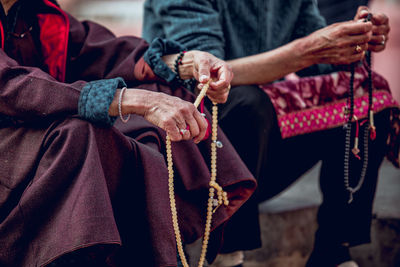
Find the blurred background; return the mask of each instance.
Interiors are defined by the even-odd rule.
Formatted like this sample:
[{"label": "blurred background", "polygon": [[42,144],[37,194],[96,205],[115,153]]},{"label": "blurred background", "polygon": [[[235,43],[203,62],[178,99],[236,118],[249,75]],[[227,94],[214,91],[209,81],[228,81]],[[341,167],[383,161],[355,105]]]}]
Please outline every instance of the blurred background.
[{"label": "blurred background", "polygon": [[[342,21],[347,19],[351,19],[355,12],[354,10],[358,5],[368,3],[372,12],[383,12],[389,16],[391,28],[390,39],[387,44],[387,49],[380,53],[375,54],[373,60],[373,66],[374,70],[381,74],[388,80],[395,98],[400,102],[400,27],[395,27],[400,25],[400,0],[372,0],[368,2],[367,0],[318,0],[321,12],[327,19],[328,22]],[[117,35],[133,35],[140,36],[142,28],[143,4],[145,0],[115,0],[111,1],[101,0],[58,0],[61,6],[76,17],[83,20],[89,19],[100,23],[106,26]]]}]

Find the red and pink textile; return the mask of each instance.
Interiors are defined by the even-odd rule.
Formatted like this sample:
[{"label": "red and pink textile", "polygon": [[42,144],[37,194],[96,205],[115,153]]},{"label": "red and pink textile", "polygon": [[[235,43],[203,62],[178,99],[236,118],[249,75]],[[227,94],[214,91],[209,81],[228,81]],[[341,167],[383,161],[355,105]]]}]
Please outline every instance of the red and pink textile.
[{"label": "red and pink textile", "polygon": [[[275,108],[278,117],[278,121],[281,131],[282,137],[287,138],[299,135],[336,127],[343,125],[348,119],[344,114],[344,109],[347,105],[347,99],[349,90],[350,72],[346,71],[339,71],[331,74],[302,78],[289,79],[281,82],[273,83],[261,86],[261,87],[269,96]],[[399,167],[399,161],[398,144],[393,143],[395,141],[399,142],[399,127],[396,123],[398,116],[399,105],[391,95],[387,81],[377,73],[372,72],[373,92],[373,108],[374,114],[388,108],[393,108],[392,125],[393,130],[391,135],[390,142],[391,151],[388,155],[393,163]],[[361,66],[355,69],[354,82],[354,89],[355,95],[354,100],[355,114],[359,120],[367,117],[368,109],[368,72],[365,66]]]}]

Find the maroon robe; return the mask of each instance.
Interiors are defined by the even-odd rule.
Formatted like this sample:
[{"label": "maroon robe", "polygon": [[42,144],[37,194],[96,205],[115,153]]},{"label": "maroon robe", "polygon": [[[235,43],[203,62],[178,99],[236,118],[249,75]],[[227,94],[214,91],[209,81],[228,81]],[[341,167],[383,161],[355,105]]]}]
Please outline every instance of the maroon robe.
[{"label": "maroon robe", "polygon": [[[176,245],[173,232],[168,193],[168,174],[165,161],[165,132],[138,116],[133,116],[127,125],[117,121],[114,127],[108,128],[100,127],[79,118],[77,108],[80,92],[87,81],[118,77],[123,77],[130,87],[143,88],[175,95],[192,102],[195,96],[181,89],[172,89],[159,83],[160,79],[156,77],[142,58],[148,46],[142,39],[131,37],[115,38],[109,31],[94,23],[77,21],[62,11],[49,0],[35,1],[35,8],[22,9],[15,28],[16,33],[28,32],[23,38],[11,38],[5,42],[5,35],[1,24],[0,75],[0,115],[13,117],[13,124],[0,127],[0,266],[43,266],[68,252],[98,244],[115,244],[122,247],[131,260],[127,266],[176,266]],[[181,231],[185,242],[192,242],[203,234],[208,193],[210,150],[210,139],[196,145],[189,140],[172,144],[175,169],[177,206]],[[249,197],[255,189],[256,182],[220,130],[218,139],[225,145],[218,152],[218,168],[217,181],[228,193],[230,204],[228,208],[220,207],[214,215],[213,229],[222,225]],[[29,31],[30,24],[28,19],[33,9],[36,13],[38,31]]]}]

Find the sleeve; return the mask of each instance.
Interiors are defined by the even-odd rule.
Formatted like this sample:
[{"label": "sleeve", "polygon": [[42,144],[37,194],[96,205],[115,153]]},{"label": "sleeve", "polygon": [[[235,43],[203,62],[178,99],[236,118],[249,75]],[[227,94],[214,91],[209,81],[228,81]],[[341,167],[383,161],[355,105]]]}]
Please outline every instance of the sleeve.
[{"label": "sleeve", "polygon": [[[82,80],[71,83],[65,83],[57,81],[51,76],[38,68],[21,66],[7,55],[1,48],[0,51],[0,125],[7,124],[19,121],[36,121],[54,119],[67,116],[78,115],[83,118],[92,122],[108,126],[112,124],[114,120],[108,116],[108,109],[117,88],[124,85],[122,79],[118,78],[105,81],[99,81],[88,83]],[[100,103],[96,97],[100,91],[103,96],[103,101]],[[91,110],[91,106],[95,100],[100,104]]]},{"label": "sleeve", "polygon": [[[70,16],[70,33],[68,49],[67,77],[66,79],[70,81],[81,80],[89,81],[122,77],[129,87],[134,87],[140,84],[148,82],[160,82],[167,83],[176,76],[161,59],[162,55],[168,54],[177,53],[183,49],[179,44],[165,40],[159,40],[157,44],[162,43],[160,49],[153,49],[158,45],[151,45],[149,50],[149,44],[143,39],[132,36],[125,36],[117,37],[106,28],[96,23],[89,21],[80,22]],[[144,60],[152,58],[151,62]],[[157,67],[156,72],[151,69]]]},{"label": "sleeve", "polygon": [[151,28],[156,24],[161,27],[165,38],[176,41],[180,43],[190,50],[194,49],[209,52],[220,58],[224,58],[225,42],[219,14],[214,5],[213,1],[205,0],[198,0],[194,1],[188,0],[151,0],[145,2],[145,11],[143,36],[149,41],[154,39],[156,32]]},{"label": "sleeve", "polygon": [[292,40],[294,40],[308,35],[317,30],[322,28],[326,26],[326,22],[322,15],[320,14],[316,0],[303,0],[301,6],[300,12],[296,22],[295,30],[293,33]]},{"label": "sleeve", "polygon": [[[296,23],[295,30],[293,34],[292,39],[293,40],[306,36],[326,26],[326,21],[320,13],[318,7],[317,0],[303,0],[302,3],[298,18]],[[337,69],[332,65],[324,64],[317,64],[296,73],[300,76],[310,76],[324,74],[332,72]]]}]

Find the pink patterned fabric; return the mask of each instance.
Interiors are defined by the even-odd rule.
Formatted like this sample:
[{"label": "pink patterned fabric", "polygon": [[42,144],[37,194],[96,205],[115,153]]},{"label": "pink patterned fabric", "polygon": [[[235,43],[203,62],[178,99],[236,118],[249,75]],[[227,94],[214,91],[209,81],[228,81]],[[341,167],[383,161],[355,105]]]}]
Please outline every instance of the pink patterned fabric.
[{"label": "pink patterned fabric", "polygon": [[[346,122],[346,118],[343,113],[347,100],[350,76],[350,72],[341,71],[327,75],[323,75],[298,79],[293,79],[261,86],[261,87],[269,96],[275,108],[280,126],[283,138],[309,133],[342,125]],[[364,118],[367,116],[368,104],[367,78],[368,74],[365,67],[358,67],[355,72],[354,82],[355,100],[355,115],[359,118]],[[399,105],[393,98],[390,92],[388,83],[383,77],[376,73],[372,74],[374,88],[373,99],[373,110],[376,113],[386,108],[395,107],[399,107]]]},{"label": "pink patterned fabric", "polygon": [[[348,120],[344,113],[344,109],[347,105],[350,77],[350,72],[342,71],[324,75],[302,78],[297,78],[260,86],[269,96],[275,108],[278,117],[278,121],[281,131],[282,137],[286,138],[341,126]],[[355,69],[354,82],[354,111],[358,119],[366,118],[368,114],[368,73],[365,66],[361,66]],[[380,74],[372,72],[373,90],[373,110],[375,114],[387,108],[393,108],[398,112],[400,106],[391,95],[388,83]],[[391,150],[390,159],[395,165],[399,166],[399,150],[395,151]],[[391,143],[395,140],[399,143],[399,138],[391,138]],[[395,148],[399,146],[392,143],[390,147]]]}]

